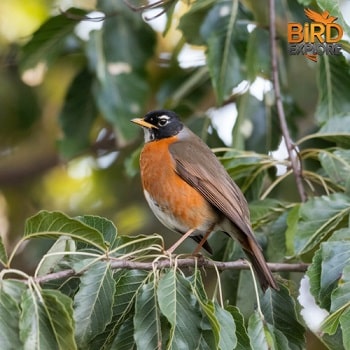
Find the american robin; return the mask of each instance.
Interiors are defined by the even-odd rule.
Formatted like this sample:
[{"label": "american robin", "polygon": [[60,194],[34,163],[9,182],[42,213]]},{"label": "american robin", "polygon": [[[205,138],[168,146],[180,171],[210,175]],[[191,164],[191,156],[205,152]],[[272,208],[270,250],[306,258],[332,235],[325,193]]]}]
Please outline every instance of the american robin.
[{"label": "american robin", "polygon": [[140,156],[140,164],[142,184],[146,200],[157,218],[168,228],[184,236],[167,251],[172,253],[185,238],[190,237],[200,244],[196,252],[202,247],[210,252],[210,248],[206,240],[212,231],[221,230],[239,242],[252,264],[264,292],[268,287],[279,289],[269,269],[251,228],[249,210],[245,197],[214,154],[205,143],[182,123],[176,113],[166,110],[151,111],[142,118],[136,118],[131,121],[142,127],[144,131],[145,143]]}]

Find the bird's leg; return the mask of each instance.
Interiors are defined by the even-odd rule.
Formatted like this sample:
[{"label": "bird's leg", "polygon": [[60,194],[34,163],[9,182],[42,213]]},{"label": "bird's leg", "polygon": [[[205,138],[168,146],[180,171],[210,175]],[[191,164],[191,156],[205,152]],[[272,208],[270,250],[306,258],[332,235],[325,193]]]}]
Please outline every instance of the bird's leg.
[{"label": "bird's leg", "polygon": [[[193,228],[189,230],[184,234],[183,234],[181,238],[172,245],[167,251],[170,254],[172,254],[177,247],[196,230]],[[204,242],[203,243],[204,245]]]},{"label": "bird's leg", "polygon": [[215,224],[212,224],[207,231],[197,246],[193,253],[193,255],[197,255],[201,249],[203,245],[207,240],[210,234],[213,230],[215,226]]}]

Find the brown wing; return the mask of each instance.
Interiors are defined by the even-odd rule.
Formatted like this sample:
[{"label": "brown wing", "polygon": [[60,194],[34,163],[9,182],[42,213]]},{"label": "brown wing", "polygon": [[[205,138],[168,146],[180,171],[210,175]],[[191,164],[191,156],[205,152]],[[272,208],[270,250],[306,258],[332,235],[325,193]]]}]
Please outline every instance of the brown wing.
[{"label": "brown wing", "polygon": [[242,193],[236,184],[235,184],[219,161],[209,148],[203,141],[186,129],[180,137],[180,141],[170,145],[169,149],[175,164],[175,171],[188,183],[195,188],[232,223],[232,232],[226,232],[238,240],[252,263],[264,292],[270,286],[277,290],[279,289],[266,263],[261,250],[252,232],[250,224],[249,211],[247,203]]},{"label": "brown wing", "polygon": [[200,140],[197,136],[193,135],[190,139],[185,139],[170,145],[169,149],[175,162],[175,170],[185,181],[197,189],[206,199],[243,232],[247,234],[251,233],[249,214],[247,203],[241,191],[238,187],[232,180],[224,168],[216,157],[206,144]]}]

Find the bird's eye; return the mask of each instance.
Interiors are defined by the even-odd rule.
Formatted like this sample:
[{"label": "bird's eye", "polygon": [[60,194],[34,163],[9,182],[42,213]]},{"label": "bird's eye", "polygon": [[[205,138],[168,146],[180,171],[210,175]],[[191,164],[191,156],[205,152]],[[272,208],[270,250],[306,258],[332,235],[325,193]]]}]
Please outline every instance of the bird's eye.
[{"label": "bird's eye", "polygon": [[163,118],[159,118],[158,123],[159,126],[162,127],[166,125],[167,123],[168,125],[169,119],[165,117]]}]

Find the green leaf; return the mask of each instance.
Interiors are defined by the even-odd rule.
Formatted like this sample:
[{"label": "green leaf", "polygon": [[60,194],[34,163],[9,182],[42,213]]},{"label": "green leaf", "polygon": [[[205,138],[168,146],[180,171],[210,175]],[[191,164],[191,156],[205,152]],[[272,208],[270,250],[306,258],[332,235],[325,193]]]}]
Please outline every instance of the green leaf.
[{"label": "green leaf", "polygon": [[162,345],[162,336],[160,320],[160,316],[161,314],[157,300],[157,296],[154,282],[150,282],[150,283],[143,285],[136,296],[134,320],[134,336],[136,345],[138,349],[157,349],[160,343]]},{"label": "green leaf", "polygon": [[164,246],[163,237],[157,234],[147,235],[130,236],[122,235],[118,237],[114,245],[115,251],[116,256],[121,256],[125,254],[129,254],[131,253],[138,254],[138,251],[144,257],[151,253],[155,251],[159,252],[159,248]]},{"label": "green leaf", "polygon": [[350,115],[337,115],[330,120],[325,123],[319,131],[319,132],[310,136],[318,137],[334,142],[340,146],[347,147],[347,149],[350,145]]},{"label": "green leaf", "polygon": [[70,298],[56,290],[42,290],[42,296],[46,311],[48,317],[59,349],[69,349],[73,350],[77,348],[74,337],[73,312],[72,301]]},{"label": "green leaf", "polygon": [[2,279],[0,282],[0,289],[4,291],[5,293],[9,295],[15,300],[17,304],[20,304],[22,300],[22,296],[25,291],[26,291],[27,287],[27,285],[23,282],[18,280],[8,279]]},{"label": "green leaf", "polygon": [[343,312],[340,318],[340,324],[342,329],[343,337],[343,344],[345,349],[348,350],[350,349],[350,336],[349,332],[350,322],[350,309],[348,308]]},{"label": "green leaf", "polygon": [[70,86],[66,95],[64,105],[59,117],[59,121],[63,132],[64,137],[59,142],[59,148],[64,157],[71,158],[87,150],[90,144],[90,132],[97,114],[97,112],[92,93],[93,75],[85,68],[77,74]]},{"label": "green leaf", "polygon": [[193,45],[203,45],[205,42],[205,38],[203,38],[200,32],[201,26],[204,22],[210,8],[215,4],[216,0],[200,0],[192,3],[190,9],[183,15],[180,18],[178,29],[181,30],[186,39],[186,42]]},{"label": "green leaf", "polygon": [[0,328],[1,350],[22,349],[22,344],[19,337],[20,307],[18,301],[10,295],[5,292],[3,288],[0,288]]},{"label": "green leaf", "polygon": [[328,0],[318,0],[316,1],[318,5],[323,11],[326,10],[333,16],[337,17],[337,18],[336,22],[341,25],[342,29],[343,28],[344,32],[350,35],[350,28],[346,20],[344,19],[343,14],[338,1]]},{"label": "green leaf", "polygon": [[67,236],[72,238],[72,239],[86,243],[96,247],[102,250],[106,250],[106,245],[100,232],[86,225],[77,219],[73,219],[60,212],[41,211],[27,220],[24,234],[26,238],[44,237],[51,238],[56,238],[62,236]]},{"label": "green leaf", "polygon": [[350,102],[349,98],[350,92],[350,87],[348,83],[350,79],[350,65],[343,55],[337,56],[333,59],[325,55],[323,55],[318,66],[319,67],[318,82],[319,100],[315,115],[318,121],[322,123],[328,121],[338,115],[350,110]]},{"label": "green leaf", "polygon": [[339,326],[341,327],[343,336],[343,344],[345,349],[350,349],[350,338],[348,332],[350,324],[350,265],[347,265],[343,271],[342,277],[338,283],[338,287],[333,291],[331,298],[331,313],[324,322],[322,326],[322,330],[327,333],[331,335],[335,334]]},{"label": "green leaf", "polygon": [[238,23],[237,20],[239,10],[238,1],[218,1],[210,11],[201,28],[201,36],[206,39],[207,47],[207,63],[212,81],[218,104],[221,105],[223,101],[231,95],[233,88],[237,86],[245,77],[244,66],[241,61],[245,54],[245,48],[248,36],[247,26]]},{"label": "green leaf", "polygon": [[258,312],[254,312],[250,317],[248,323],[248,333],[250,340],[251,348],[254,350],[267,350],[272,348],[272,341],[271,336],[268,331],[263,319],[261,317]]},{"label": "green leaf", "polygon": [[76,326],[76,340],[80,347],[84,347],[97,335],[101,333],[105,330],[106,326],[112,320],[112,309],[115,290],[115,285],[109,263],[103,262],[97,262],[90,267],[82,276],[79,290],[74,299],[74,318]]},{"label": "green leaf", "polygon": [[8,261],[8,257],[5,246],[3,242],[3,239],[1,235],[0,236],[0,262],[4,267],[7,266]]},{"label": "green leaf", "polygon": [[[121,325],[115,338],[110,348],[112,350],[136,350],[136,346],[134,338],[134,331],[133,318],[131,314],[130,317],[124,321]],[[93,347],[91,347],[92,350],[97,349]]]},{"label": "green leaf", "polygon": [[45,23],[41,25],[39,29],[35,31],[30,41],[22,47],[20,61],[20,67],[22,71],[36,66],[40,62],[44,62],[49,65],[62,53],[68,36],[72,33],[75,27],[79,22],[79,19],[83,20],[86,12],[82,10],[74,8],[72,8],[67,11],[72,15],[70,17],[65,13],[49,18]]},{"label": "green leaf", "polygon": [[350,305],[350,256],[349,256],[346,261],[347,265],[345,266],[343,270],[342,275],[338,283],[338,287],[333,291],[331,298],[331,312],[334,312],[340,308],[349,307]]},{"label": "green leaf", "polygon": [[350,150],[339,149],[332,152],[322,152],[318,155],[322,166],[326,172],[333,182],[337,183],[343,186],[345,186],[349,178],[350,166]]},{"label": "green leaf", "polygon": [[300,204],[296,204],[288,213],[287,218],[287,229],[285,234],[286,238],[286,252],[287,256],[292,256],[295,254],[294,245],[294,239],[297,231],[299,218]]},{"label": "green leaf", "polygon": [[250,341],[245,324],[244,318],[239,309],[235,306],[228,306],[226,311],[229,311],[233,317],[235,323],[236,329],[237,344],[235,348],[235,350],[250,350],[251,348]]},{"label": "green leaf", "polygon": [[268,223],[274,220],[283,213],[286,209],[282,202],[276,199],[270,198],[266,198],[266,199],[254,201],[249,203],[249,207],[251,216],[251,222],[255,230],[261,226],[265,226]]},{"label": "green leaf", "polygon": [[220,329],[220,335],[219,348],[222,350],[226,350],[235,349],[237,344],[236,331],[236,326],[233,318],[229,311],[222,308],[216,303],[214,303],[215,309],[215,315],[219,323]]},{"label": "green leaf", "polygon": [[288,289],[284,286],[280,284],[280,290],[277,292],[270,289],[267,290],[261,299],[261,309],[267,322],[272,325],[284,335],[288,339],[289,349],[303,349],[305,345],[304,333],[305,331],[303,326],[299,322],[297,318],[296,307],[294,300],[291,296]]},{"label": "green leaf", "polygon": [[79,220],[90,227],[97,230],[98,231],[103,235],[104,239],[104,240],[111,250],[117,238],[117,229],[112,221],[102,217],[93,215],[85,215],[83,216],[78,217]]},{"label": "green leaf", "polygon": [[[337,241],[330,240],[321,244],[319,249],[314,256],[312,264],[309,268],[307,273],[310,279],[311,291],[314,296],[321,307],[330,310],[332,292],[338,284],[339,279],[343,272],[344,267],[350,264],[350,240],[345,241],[341,240]],[[340,231],[346,231],[349,236],[349,229]]]},{"label": "green leaf", "polygon": [[141,113],[144,104],[149,91],[144,79],[139,75],[135,73],[121,74],[117,76],[112,76],[106,73],[102,81],[96,82],[93,90],[95,99],[100,110],[106,120],[115,125],[117,134],[117,139],[123,145],[138,134],[139,130],[131,125],[130,120],[137,115]]},{"label": "green leaf", "polygon": [[264,322],[265,321],[258,312],[254,312],[250,317],[248,323],[248,332],[250,339],[251,344],[251,348],[255,350],[267,350],[272,349],[285,350],[289,350],[291,349],[286,338],[283,333],[270,324]]},{"label": "green leaf", "polygon": [[175,269],[171,269],[160,279],[157,294],[161,312],[167,319],[171,325],[170,339],[168,345],[170,349],[185,349],[183,348],[193,349],[197,348],[202,332],[200,328],[202,317],[198,303],[191,291],[191,286],[188,280],[183,277],[180,273],[177,273]]},{"label": "green leaf", "polygon": [[101,2],[102,7],[108,6],[115,15],[107,18],[101,31],[92,32],[87,47],[87,54],[90,68],[96,72],[97,79],[93,87],[93,93],[98,107],[104,118],[115,126],[118,142],[122,145],[128,142],[138,134],[139,130],[131,125],[130,120],[143,111],[149,91],[149,87],[146,81],[145,65],[154,53],[155,34],[140,16],[132,16],[126,6],[122,6],[117,2],[112,2],[108,4]]},{"label": "green leaf", "polygon": [[54,243],[49,250],[42,259],[44,261],[40,263],[40,267],[37,271],[37,276],[42,276],[47,274],[53,272],[55,268],[64,257],[66,252],[74,252],[76,249],[75,243],[70,237],[64,236],[60,236]]},{"label": "green leaf", "polygon": [[294,242],[295,252],[300,255],[310,251],[319,245],[319,243],[341,225],[345,225],[345,221],[348,220],[348,216],[350,212],[350,198],[344,194],[338,193],[327,196],[323,196],[311,198],[300,206],[298,223],[294,238]]},{"label": "green leaf", "polygon": [[128,331],[126,328],[122,329],[127,319],[134,313],[133,310],[138,291],[149,277],[149,272],[140,270],[119,270],[114,273],[113,277],[115,281],[115,291],[112,312],[113,314],[111,322],[107,326],[103,333],[97,336],[90,344],[90,350],[107,348],[113,341],[117,343],[122,342],[121,334]]},{"label": "green leaf", "polygon": [[246,59],[248,79],[252,82],[259,76],[269,79],[270,75],[270,54],[269,39],[269,35],[267,30],[261,27],[257,26],[249,35]]},{"label": "green leaf", "polygon": [[[73,334],[73,329],[71,299],[56,291],[43,290],[41,295],[38,294],[38,290],[27,289],[23,294],[21,305],[22,312],[19,325],[20,327],[20,338],[24,345],[24,349],[40,349],[44,350],[49,349],[71,349],[73,350],[77,348],[74,341]],[[62,332],[64,328],[64,335]]]}]

